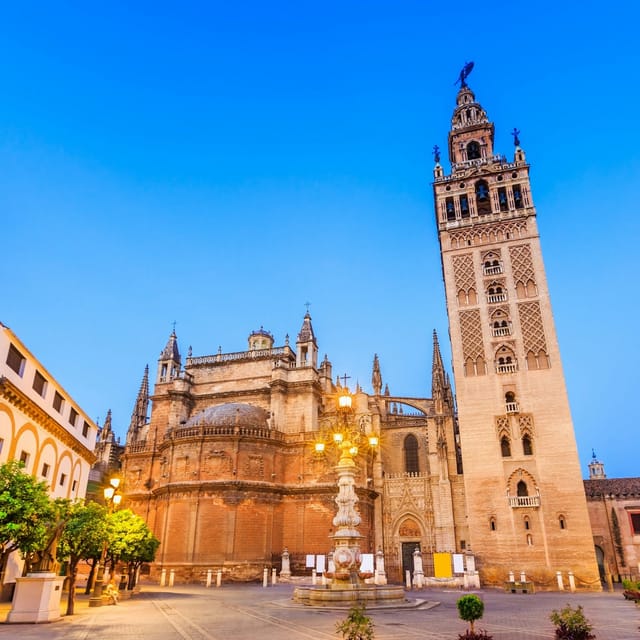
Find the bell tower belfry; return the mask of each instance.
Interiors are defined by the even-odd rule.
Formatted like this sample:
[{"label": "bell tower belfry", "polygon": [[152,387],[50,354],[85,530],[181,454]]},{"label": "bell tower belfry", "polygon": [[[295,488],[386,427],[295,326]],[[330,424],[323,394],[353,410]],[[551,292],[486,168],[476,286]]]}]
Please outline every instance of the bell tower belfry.
[{"label": "bell tower belfry", "polygon": [[452,171],[445,175],[437,146],[434,150],[435,161],[433,189],[451,339],[470,542],[485,582],[507,581],[508,571],[525,571],[535,582],[546,583],[559,571],[573,571],[578,588],[601,589],[575,439],[545,273],[525,154],[520,145],[519,132],[514,128],[514,156],[509,159],[494,152],[494,126],[466,83],[466,74],[462,71],[448,138],[448,152]]}]

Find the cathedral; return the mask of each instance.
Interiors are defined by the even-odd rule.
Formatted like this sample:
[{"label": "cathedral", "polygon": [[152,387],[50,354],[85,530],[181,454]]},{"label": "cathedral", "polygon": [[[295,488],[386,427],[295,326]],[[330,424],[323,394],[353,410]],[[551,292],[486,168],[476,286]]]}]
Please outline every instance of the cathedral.
[{"label": "cathedral", "polygon": [[[308,556],[330,553],[336,508],[337,430],[347,431],[353,444],[362,553],[383,554],[388,581],[401,581],[412,568],[416,548],[421,554],[425,577],[442,575],[442,555],[471,557],[483,584],[504,584],[511,572],[523,573],[539,588],[557,588],[557,572],[570,573],[578,588],[600,589],[599,575],[543,263],[526,158],[515,130],[513,159],[494,152],[494,126],[462,75],[449,131],[448,154],[452,172],[446,174],[436,147],[433,188],[453,358],[453,382],[444,368],[437,334],[433,334],[431,398],[392,395],[383,380],[378,356],[373,358],[370,390],[347,388],[346,380],[335,378],[327,355],[320,361],[318,343],[308,311],[293,343],[288,336],[280,343],[262,327],[249,335],[245,351],[194,355],[189,347],[184,359],[174,329],[153,371],[145,370],[126,439],[122,460],[127,505],[144,518],[162,543],[150,571],[155,579],[163,571],[173,571],[176,581],[200,581],[209,570],[223,570],[226,579],[251,580],[261,577],[264,567],[280,569],[283,550],[288,551],[292,573],[308,571]],[[337,403],[348,390],[352,407],[346,420]]]}]

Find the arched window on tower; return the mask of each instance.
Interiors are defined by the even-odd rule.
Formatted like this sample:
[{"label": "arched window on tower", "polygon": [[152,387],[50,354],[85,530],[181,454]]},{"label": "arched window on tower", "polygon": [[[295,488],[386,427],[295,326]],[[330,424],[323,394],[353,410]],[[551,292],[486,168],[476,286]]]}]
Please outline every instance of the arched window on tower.
[{"label": "arched window on tower", "polygon": [[452,197],[446,197],[445,204],[447,221],[455,221],[456,218],[454,202]]},{"label": "arched window on tower", "polygon": [[522,438],[522,442],[523,454],[527,456],[533,455],[533,451],[532,442],[531,438],[529,434],[525,434]]},{"label": "arched window on tower", "polygon": [[524,203],[521,186],[515,183],[512,188],[513,195],[515,208],[518,209],[524,208]]},{"label": "arched window on tower", "polygon": [[478,215],[486,215],[492,213],[491,206],[490,194],[488,185],[486,181],[481,180],[475,183],[476,210]]},{"label": "arched window on tower", "polygon": [[505,434],[500,440],[501,452],[502,457],[511,457],[511,447],[509,439]]},{"label": "arched window on tower", "polygon": [[418,453],[418,443],[417,438],[412,434],[405,436],[404,443],[405,473],[420,473]]},{"label": "arched window on tower", "polygon": [[509,210],[506,188],[501,186],[498,190],[498,198],[499,208],[501,212],[505,212]]},{"label": "arched window on tower", "polygon": [[519,409],[515,394],[516,393],[510,392],[505,393],[505,407],[507,413],[517,413]]},{"label": "arched window on tower", "polygon": [[520,497],[526,497],[529,495],[528,492],[528,488],[526,482],[522,480],[520,480],[517,484],[516,490],[517,492],[517,496]]},{"label": "arched window on tower", "polygon": [[461,215],[462,218],[470,218],[470,212],[468,199],[467,195],[462,194],[459,199]]},{"label": "arched window on tower", "polygon": [[467,159],[470,160],[477,159],[481,158],[480,146],[478,142],[474,141],[470,141],[466,148],[467,152]]}]

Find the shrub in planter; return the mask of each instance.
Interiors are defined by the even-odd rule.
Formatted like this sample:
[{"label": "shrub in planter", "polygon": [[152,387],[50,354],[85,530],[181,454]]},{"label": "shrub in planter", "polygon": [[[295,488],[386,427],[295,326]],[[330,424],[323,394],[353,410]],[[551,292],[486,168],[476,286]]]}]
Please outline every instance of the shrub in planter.
[{"label": "shrub in planter", "polygon": [[336,623],[336,633],[342,633],[343,640],[372,640],[374,637],[374,626],[371,618],[366,615],[365,605],[359,606],[355,605],[350,609],[346,618],[341,622]]},{"label": "shrub in planter", "polygon": [[568,603],[562,610],[553,610],[550,616],[551,622],[556,626],[555,635],[556,639],[563,640],[591,640],[596,637],[591,632],[593,627],[585,617],[582,606],[573,609]]},{"label": "shrub in planter", "polygon": [[488,635],[486,631],[475,632],[474,623],[483,616],[484,610],[484,602],[476,595],[471,594],[460,597],[456,603],[460,619],[469,622],[470,628],[465,633],[458,636],[459,640],[491,640],[492,636]]},{"label": "shrub in planter", "polygon": [[636,581],[627,579],[622,580],[622,584],[624,588],[623,594],[624,598],[628,600],[632,600],[636,601],[636,603],[640,602],[640,581]]}]

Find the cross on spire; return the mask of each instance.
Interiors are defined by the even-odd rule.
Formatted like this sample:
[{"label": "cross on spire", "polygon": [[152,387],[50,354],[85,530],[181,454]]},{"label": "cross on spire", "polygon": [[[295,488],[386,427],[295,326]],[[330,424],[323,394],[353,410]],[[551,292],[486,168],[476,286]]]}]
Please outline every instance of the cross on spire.
[{"label": "cross on spire", "polygon": [[307,303],[304,303],[305,308],[306,306],[307,315],[309,312],[309,308],[311,305],[311,303],[310,302],[305,302]]},{"label": "cross on spire", "polygon": [[343,376],[339,376],[340,379],[342,379],[343,384],[346,388],[347,384],[347,380],[351,378],[351,376],[349,376],[345,373]]}]

